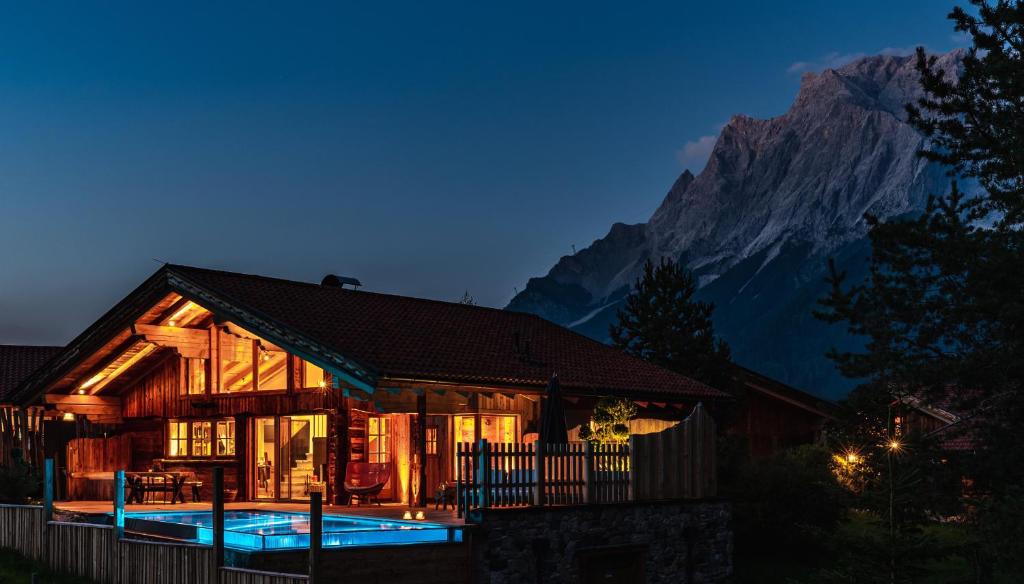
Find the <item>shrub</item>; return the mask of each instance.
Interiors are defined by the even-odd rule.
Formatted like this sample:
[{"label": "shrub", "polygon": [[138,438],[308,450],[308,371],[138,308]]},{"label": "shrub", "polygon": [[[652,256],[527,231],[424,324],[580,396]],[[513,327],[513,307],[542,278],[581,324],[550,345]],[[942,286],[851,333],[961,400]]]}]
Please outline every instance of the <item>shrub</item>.
[{"label": "shrub", "polygon": [[834,529],[845,514],[849,495],[837,482],[831,470],[831,453],[822,446],[805,445],[787,450],[766,459],[751,462],[740,469],[733,484],[726,486],[734,501],[734,530],[738,550],[766,551],[799,550],[800,555],[819,548],[828,532]]},{"label": "shrub", "polygon": [[42,478],[27,465],[14,465],[0,467],[0,503],[11,504],[26,504],[32,500],[42,498]]}]

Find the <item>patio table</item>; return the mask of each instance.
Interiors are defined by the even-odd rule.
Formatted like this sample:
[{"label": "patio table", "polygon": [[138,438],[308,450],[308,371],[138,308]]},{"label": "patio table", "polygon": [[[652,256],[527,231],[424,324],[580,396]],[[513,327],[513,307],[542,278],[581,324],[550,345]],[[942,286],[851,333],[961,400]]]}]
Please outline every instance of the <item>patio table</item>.
[{"label": "patio table", "polygon": [[158,472],[138,472],[126,473],[126,480],[129,492],[125,502],[144,504],[144,497],[147,490],[147,483],[151,485],[156,483],[157,479],[161,479],[165,485],[163,491],[171,493],[171,503],[175,504],[180,500],[183,504],[186,500],[182,489],[188,479],[193,474],[189,472],[173,472],[162,471]]}]

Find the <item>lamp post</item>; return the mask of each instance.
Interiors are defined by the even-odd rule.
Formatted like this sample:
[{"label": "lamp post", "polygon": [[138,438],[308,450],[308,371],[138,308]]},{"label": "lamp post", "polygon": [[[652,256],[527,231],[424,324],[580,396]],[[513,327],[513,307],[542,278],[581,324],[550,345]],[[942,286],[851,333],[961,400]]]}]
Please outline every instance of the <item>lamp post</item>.
[{"label": "lamp post", "polygon": [[896,565],[894,510],[894,484],[895,480],[893,459],[895,454],[901,449],[902,445],[895,436],[895,428],[893,428],[892,408],[891,403],[888,409],[886,433],[886,446],[889,477],[889,531],[890,541],[889,545],[890,557],[890,582],[895,584],[896,576]]}]

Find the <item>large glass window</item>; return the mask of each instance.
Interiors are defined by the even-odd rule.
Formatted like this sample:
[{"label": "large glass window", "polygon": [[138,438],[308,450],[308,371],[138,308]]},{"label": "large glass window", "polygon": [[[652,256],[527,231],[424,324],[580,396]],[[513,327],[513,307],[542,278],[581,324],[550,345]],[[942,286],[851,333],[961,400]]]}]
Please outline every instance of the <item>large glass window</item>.
[{"label": "large glass window", "polygon": [[254,368],[253,363],[254,343],[252,339],[240,337],[222,331],[219,335],[220,379],[220,391],[227,393],[249,391],[253,389]]},{"label": "large glass window", "polygon": [[287,390],[287,367],[288,357],[287,353],[276,348],[271,348],[262,342],[256,342],[259,356],[258,367],[258,390],[262,391]]},{"label": "large glass window", "polygon": [[390,462],[389,433],[390,419],[383,417],[377,417],[375,416],[368,419],[367,434],[367,448],[368,462],[373,463],[385,463]]},{"label": "large glass window", "polygon": [[[491,444],[502,443],[507,444],[516,442],[518,434],[518,417],[514,415],[479,415],[481,427],[478,438],[485,439]],[[475,415],[456,415],[455,420],[455,436],[456,450],[458,443],[471,444],[475,441]]]},{"label": "large glass window", "polygon": [[325,371],[321,368],[307,361],[302,361],[302,388],[307,389],[325,388],[327,384]]},{"label": "large glass window", "polygon": [[168,456],[173,457],[178,457],[187,456],[188,452],[188,422],[169,421],[168,426]]}]

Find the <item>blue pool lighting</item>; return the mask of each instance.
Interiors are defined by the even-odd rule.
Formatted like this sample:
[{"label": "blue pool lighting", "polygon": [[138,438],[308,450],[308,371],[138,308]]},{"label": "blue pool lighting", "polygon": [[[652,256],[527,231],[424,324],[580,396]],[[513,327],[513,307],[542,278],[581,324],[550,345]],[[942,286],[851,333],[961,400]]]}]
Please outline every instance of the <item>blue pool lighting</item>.
[{"label": "blue pool lighting", "polygon": [[[323,531],[322,544],[324,548],[455,542],[462,542],[461,528],[432,523],[325,514],[323,518]],[[253,551],[309,548],[310,543],[310,521],[308,513],[257,510],[249,511],[225,511],[225,546],[235,549]],[[213,544],[213,519],[211,511],[201,512],[137,512],[125,514],[126,527],[132,531],[174,538],[204,544]]]}]

